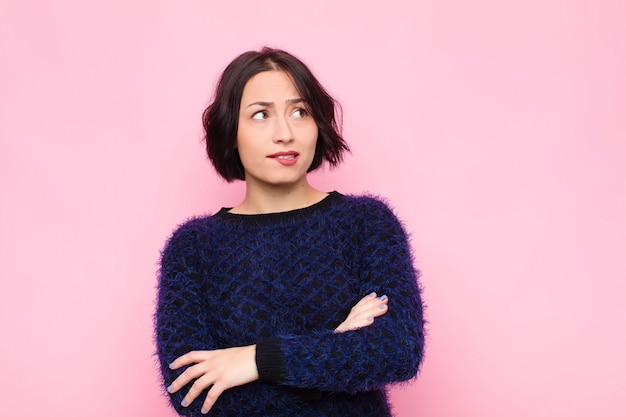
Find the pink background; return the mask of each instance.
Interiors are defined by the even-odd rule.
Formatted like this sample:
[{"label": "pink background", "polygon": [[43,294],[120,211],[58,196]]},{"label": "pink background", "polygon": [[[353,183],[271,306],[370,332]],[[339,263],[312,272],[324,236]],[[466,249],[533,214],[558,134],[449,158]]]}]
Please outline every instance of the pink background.
[{"label": "pink background", "polygon": [[172,416],[161,393],[153,356],[152,319],[156,267],[160,248],[172,229],[190,215],[210,212],[241,199],[242,185],[227,185],[216,176],[202,152],[200,117],[220,70],[240,52],[268,45],[283,47],[304,58],[345,108],[345,134],[354,152],[338,171],[317,173],[312,181],[323,189],[347,193],[367,191],[388,197],[412,233],[418,265],[422,270],[430,325],[426,363],[417,382],[392,392],[398,416],[626,416],[626,265],[626,10],[623,1],[494,0],[328,1],[303,2],[285,1],[0,1],[0,354],[5,364],[0,375],[0,416]]}]

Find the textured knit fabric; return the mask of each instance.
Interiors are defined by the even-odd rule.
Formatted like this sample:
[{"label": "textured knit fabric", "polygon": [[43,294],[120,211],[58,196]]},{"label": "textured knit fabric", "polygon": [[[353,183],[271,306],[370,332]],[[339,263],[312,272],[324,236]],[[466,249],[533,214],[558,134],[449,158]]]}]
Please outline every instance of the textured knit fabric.
[{"label": "textured knit fabric", "polygon": [[[256,344],[259,380],[224,392],[210,412],[210,416],[391,416],[385,388],[390,383],[408,380],[415,376],[422,358],[424,341],[422,303],[408,240],[401,224],[384,202],[372,197],[342,195],[334,191],[318,203],[306,208],[275,214],[237,215],[223,209],[214,215],[190,220],[176,230],[163,251],[155,319],[158,356],[165,388],[185,369],[171,371],[167,364],[191,350],[208,350]],[[352,306],[372,291],[390,297],[388,312],[368,327],[340,333],[333,330],[347,317]],[[187,408],[179,406],[189,386],[170,396],[172,404],[180,415],[199,416],[206,391]]]}]

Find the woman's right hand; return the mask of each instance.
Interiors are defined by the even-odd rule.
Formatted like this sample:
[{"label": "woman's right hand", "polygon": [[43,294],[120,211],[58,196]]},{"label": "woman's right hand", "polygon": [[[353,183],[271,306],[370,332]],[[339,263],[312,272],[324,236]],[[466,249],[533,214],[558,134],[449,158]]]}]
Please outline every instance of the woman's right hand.
[{"label": "woman's right hand", "polygon": [[337,333],[354,330],[373,324],[374,318],[384,315],[388,309],[388,297],[384,295],[377,297],[377,293],[373,292],[363,298],[356,304],[352,308],[348,316],[334,331]]}]

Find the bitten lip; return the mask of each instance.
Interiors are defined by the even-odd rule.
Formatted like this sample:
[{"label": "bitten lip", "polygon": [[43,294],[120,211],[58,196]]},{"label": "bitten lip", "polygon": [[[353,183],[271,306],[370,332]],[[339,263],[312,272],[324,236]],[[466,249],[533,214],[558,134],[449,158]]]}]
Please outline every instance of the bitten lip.
[{"label": "bitten lip", "polygon": [[282,156],[293,156],[295,157],[299,155],[300,154],[294,151],[285,151],[283,152],[279,152],[266,156],[269,158],[274,158]]}]

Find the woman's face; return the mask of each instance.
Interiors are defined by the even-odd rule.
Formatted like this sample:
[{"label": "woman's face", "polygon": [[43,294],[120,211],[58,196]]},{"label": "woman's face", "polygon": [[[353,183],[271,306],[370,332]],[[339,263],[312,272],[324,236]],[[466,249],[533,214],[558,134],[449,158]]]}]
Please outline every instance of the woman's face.
[{"label": "woman's face", "polygon": [[247,186],[278,186],[299,185],[306,181],[306,175],[314,157],[318,132],[317,126],[308,109],[308,104],[304,102],[287,73],[273,70],[258,73],[247,82],[243,91],[240,107],[237,136],[237,147],[244,169]]}]

